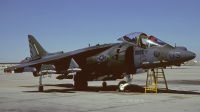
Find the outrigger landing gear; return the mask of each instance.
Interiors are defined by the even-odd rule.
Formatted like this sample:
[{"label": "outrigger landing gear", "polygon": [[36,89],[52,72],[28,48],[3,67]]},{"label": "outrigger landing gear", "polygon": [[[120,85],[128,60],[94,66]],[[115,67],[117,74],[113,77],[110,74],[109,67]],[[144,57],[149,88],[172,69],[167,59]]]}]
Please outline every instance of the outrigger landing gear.
[{"label": "outrigger landing gear", "polygon": [[[129,88],[133,78],[132,74],[128,75],[125,75],[126,81],[120,81],[118,85],[118,91],[121,92],[129,92],[130,90],[130,88]],[[131,76],[132,76],[132,77],[131,78]]]},{"label": "outrigger landing gear", "polygon": [[40,74],[39,79],[39,85],[38,90],[39,92],[43,92],[42,77],[42,74]]}]

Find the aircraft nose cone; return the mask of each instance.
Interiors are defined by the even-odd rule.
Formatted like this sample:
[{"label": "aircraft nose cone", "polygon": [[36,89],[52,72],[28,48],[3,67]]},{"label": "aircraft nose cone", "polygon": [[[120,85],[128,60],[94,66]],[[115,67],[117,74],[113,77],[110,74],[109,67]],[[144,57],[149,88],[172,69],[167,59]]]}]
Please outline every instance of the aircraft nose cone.
[{"label": "aircraft nose cone", "polygon": [[191,53],[191,55],[194,59],[196,56],[196,54],[195,53]]},{"label": "aircraft nose cone", "polygon": [[188,61],[195,58],[196,56],[196,54],[192,52],[188,51],[184,51],[183,53],[182,51],[182,55],[183,59],[186,59]]},{"label": "aircraft nose cone", "polygon": [[170,52],[169,53],[169,60],[172,61],[184,62],[187,61],[194,59],[196,56],[196,54],[192,52],[184,50],[179,49],[175,49]]}]

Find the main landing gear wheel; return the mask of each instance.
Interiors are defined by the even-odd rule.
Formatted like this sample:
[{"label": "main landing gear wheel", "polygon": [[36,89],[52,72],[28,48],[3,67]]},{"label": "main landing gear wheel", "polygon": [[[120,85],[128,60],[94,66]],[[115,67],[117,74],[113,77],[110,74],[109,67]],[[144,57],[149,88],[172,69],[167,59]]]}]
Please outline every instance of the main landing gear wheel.
[{"label": "main landing gear wheel", "polygon": [[38,88],[39,93],[40,92],[43,92],[43,86],[41,84]]},{"label": "main landing gear wheel", "polygon": [[118,85],[118,88],[119,92],[129,92],[129,83],[128,85],[126,81],[120,81]]},{"label": "main landing gear wheel", "polygon": [[103,80],[102,87],[105,88],[107,87],[107,83],[104,81]]},{"label": "main landing gear wheel", "polygon": [[76,90],[87,90],[88,86],[88,85],[87,81],[74,81],[74,86]]}]

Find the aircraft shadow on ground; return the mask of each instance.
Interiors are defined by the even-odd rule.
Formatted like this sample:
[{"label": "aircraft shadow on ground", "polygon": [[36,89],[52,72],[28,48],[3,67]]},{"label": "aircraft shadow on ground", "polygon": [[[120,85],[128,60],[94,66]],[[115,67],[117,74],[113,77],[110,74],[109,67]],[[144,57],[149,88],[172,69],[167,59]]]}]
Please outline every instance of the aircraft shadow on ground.
[{"label": "aircraft shadow on ground", "polygon": [[[53,92],[62,93],[74,93],[78,92],[78,91],[74,89],[74,85],[72,84],[46,84],[44,85],[44,89],[43,93],[55,93]],[[118,87],[117,85],[110,85],[105,88],[104,88],[100,86],[88,86],[88,89],[86,90],[82,90],[80,91],[89,92],[100,92],[98,91],[111,92],[115,91],[119,88]],[[171,90],[167,91],[162,89],[158,89],[158,93],[166,93],[181,94],[185,94],[200,95],[200,92],[194,92],[198,90],[185,91],[179,90]],[[133,92],[141,93],[145,93],[145,91],[144,86],[135,85],[131,85],[130,88],[130,93]],[[45,85],[46,86],[62,87],[65,89],[45,89]],[[33,87],[37,88],[38,86],[38,85],[36,86],[19,86],[21,87],[25,87],[30,88],[28,87]],[[39,93],[38,90],[34,90],[36,91],[22,91],[25,92],[34,92]],[[153,92],[149,92],[147,93],[151,93]]]},{"label": "aircraft shadow on ground", "polygon": [[[74,85],[72,84],[44,84],[43,87],[44,85],[44,89],[43,93],[49,93],[53,92],[64,93],[74,93],[78,91],[76,90],[74,89]],[[104,88],[100,86],[88,86],[87,90],[79,90],[79,91],[92,92],[107,91],[107,92],[110,91],[115,91],[119,88],[118,87],[117,85],[111,85],[107,86],[106,88]],[[144,92],[144,88],[140,86],[136,85],[131,85],[131,87],[129,88],[134,88],[129,90],[132,92]],[[45,85],[46,87],[49,86],[59,87],[63,87],[66,89],[45,89]],[[18,86],[20,87],[33,88],[37,88],[38,86],[39,85],[35,85],[33,86]],[[38,92],[38,90],[34,90],[36,91],[22,91],[25,92]]]}]

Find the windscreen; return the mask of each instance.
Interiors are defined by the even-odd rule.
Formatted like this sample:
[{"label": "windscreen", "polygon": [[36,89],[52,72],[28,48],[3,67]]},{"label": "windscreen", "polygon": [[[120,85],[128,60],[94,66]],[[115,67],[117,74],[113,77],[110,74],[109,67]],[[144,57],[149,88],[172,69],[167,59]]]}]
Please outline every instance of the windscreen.
[{"label": "windscreen", "polygon": [[152,47],[155,46],[162,46],[166,44],[168,44],[163,41],[153,36],[149,36],[149,39],[148,37],[147,42],[148,46]]}]

